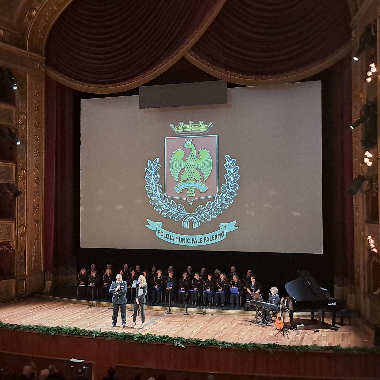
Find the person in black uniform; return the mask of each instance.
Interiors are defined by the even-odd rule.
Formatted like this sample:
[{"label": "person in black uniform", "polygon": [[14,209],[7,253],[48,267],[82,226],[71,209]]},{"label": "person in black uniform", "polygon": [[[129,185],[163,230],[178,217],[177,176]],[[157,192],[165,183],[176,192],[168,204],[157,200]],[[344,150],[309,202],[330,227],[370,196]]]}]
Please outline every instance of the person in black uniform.
[{"label": "person in black uniform", "polygon": [[189,289],[190,282],[188,276],[188,272],[184,272],[182,277],[179,281],[178,298],[178,302],[180,305],[184,305],[186,302],[187,293]]},{"label": "person in black uniform", "polygon": [[207,272],[205,267],[202,267],[200,273],[199,271],[199,276],[200,278],[203,282],[207,280]]},{"label": "person in black uniform", "polygon": [[157,275],[155,276],[153,280],[152,299],[152,305],[156,304],[160,304],[161,302],[162,291],[163,291],[165,284],[165,280],[163,276],[162,275],[162,271],[163,270],[159,269],[157,271]]},{"label": "person in black uniform", "polygon": [[137,278],[136,273],[134,269],[132,269],[129,275],[128,285],[128,289],[130,294],[131,300],[131,302],[134,302],[136,295],[136,289],[138,277]]},{"label": "person in black uniform", "polygon": [[262,301],[261,292],[261,285],[257,282],[256,277],[255,275],[251,275],[251,277],[250,282],[246,284],[245,289],[247,293],[246,296],[246,301],[255,300]]},{"label": "person in black uniform", "polygon": [[88,282],[87,291],[87,295],[88,299],[93,300],[97,297],[98,293],[98,290],[99,278],[96,271],[94,270],[92,270],[89,277]]},{"label": "person in black uniform", "polygon": [[108,300],[109,302],[109,289],[112,282],[112,273],[110,268],[109,269],[108,267],[103,275],[103,280],[101,290],[101,296],[103,300]]},{"label": "person in black uniform", "polygon": [[221,273],[219,278],[216,283],[215,301],[215,305],[218,306],[220,305],[223,308],[225,304],[226,298],[228,296],[229,288],[229,283],[227,280],[225,273]]},{"label": "person in black uniform", "polygon": [[88,276],[87,272],[85,268],[82,268],[79,273],[78,276],[78,284],[77,297],[78,299],[82,299],[86,298],[86,287],[88,283]]},{"label": "person in black uniform", "polygon": [[197,305],[199,298],[202,293],[203,289],[203,283],[201,279],[200,278],[199,273],[195,273],[190,285],[189,294],[190,292],[190,303],[195,306]]},{"label": "person in black uniform", "polygon": [[231,307],[234,307],[239,308],[240,306],[240,297],[242,294],[243,289],[243,285],[239,278],[239,276],[235,274],[236,275],[233,275],[230,287],[230,303]]},{"label": "person in black uniform", "polygon": [[186,272],[187,270],[187,277],[190,281],[193,277],[193,274],[192,267],[190,266],[188,266]]},{"label": "person in black uniform", "polygon": [[246,284],[250,283],[252,274],[252,270],[250,269],[248,269],[246,274],[243,276],[242,280],[244,284]]},{"label": "person in black uniform", "polygon": [[212,277],[212,274],[208,274],[207,277],[208,278],[204,281],[203,288],[203,296],[204,294],[203,303],[204,305],[211,306],[213,303],[213,297],[214,293],[215,283]]},{"label": "person in black uniform", "polygon": [[129,267],[127,263],[125,263],[122,270],[121,270],[120,274],[122,274],[123,280],[124,281],[128,281],[128,276],[129,278],[130,272]]},{"label": "person in black uniform", "polygon": [[127,290],[127,283],[122,279],[122,275],[118,274],[116,277],[116,281],[113,281],[110,287],[109,292],[113,295],[112,299],[113,305],[113,310],[112,323],[111,328],[116,326],[119,309],[120,309],[122,325],[124,329],[126,326],[126,308],[127,300],[126,296]]},{"label": "person in black uniform", "polygon": [[166,279],[166,283],[165,287],[166,287],[165,291],[165,295],[167,302],[172,303],[174,303],[174,300],[177,288],[177,280],[174,276],[174,274],[172,271],[168,273],[168,277]]},{"label": "person in black uniform", "polygon": [[139,308],[140,310],[141,322],[142,324],[140,328],[143,328],[145,321],[145,308],[147,292],[147,287],[146,278],[142,275],[140,275],[138,279],[138,284],[136,288],[136,296],[134,308],[133,318],[133,322],[134,326],[136,326],[136,322],[137,312]]}]

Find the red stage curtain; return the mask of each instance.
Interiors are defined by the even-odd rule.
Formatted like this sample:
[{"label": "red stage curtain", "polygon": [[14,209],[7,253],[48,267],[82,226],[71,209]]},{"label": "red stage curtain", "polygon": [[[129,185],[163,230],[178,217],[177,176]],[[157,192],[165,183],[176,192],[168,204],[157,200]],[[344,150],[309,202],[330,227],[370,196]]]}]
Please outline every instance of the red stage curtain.
[{"label": "red stage curtain", "polygon": [[352,121],[351,103],[351,58],[347,57],[321,74],[322,85],[323,161],[323,179],[322,184],[323,188],[324,244],[326,253],[331,254],[335,262],[335,276],[338,283],[344,278],[354,281],[354,235],[353,212],[353,197],[345,191],[353,181],[352,155],[352,132],[349,127]]},{"label": "red stage curtain", "polygon": [[78,81],[97,85],[134,81],[146,76],[181,50],[196,34],[210,15],[225,0],[195,0],[189,1],[167,0],[76,0],[71,3],[54,25],[48,39],[46,49],[47,65],[57,72]]},{"label": "red stage curtain", "polygon": [[46,105],[45,182],[44,207],[44,263],[45,271],[50,271],[55,267],[68,267],[72,265],[73,239],[73,143],[72,139],[73,131],[73,91],[46,76]]},{"label": "red stage curtain", "polygon": [[347,1],[341,0],[292,0],[284,1],[262,0],[228,0],[212,24],[188,53],[189,56],[208,68],[212,74],[219,77],[225,75],[249,79],[272,79],[290,76],[316,66],[321,63],[351,40],[351,33],[349,25],[351,18]]}]

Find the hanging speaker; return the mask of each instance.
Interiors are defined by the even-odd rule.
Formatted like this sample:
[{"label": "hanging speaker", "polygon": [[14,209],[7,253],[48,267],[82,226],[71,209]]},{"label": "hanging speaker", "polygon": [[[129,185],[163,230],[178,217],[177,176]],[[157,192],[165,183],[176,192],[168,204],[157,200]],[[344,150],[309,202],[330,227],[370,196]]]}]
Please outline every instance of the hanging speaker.
[{"label": "hanging speaker", "polygon": [[188,106],[220,104],[227,104],[227,82],[223,81],[208,81],[206,82],[186,83],[149,86],[141,86],[139,89],[139,109]]}]

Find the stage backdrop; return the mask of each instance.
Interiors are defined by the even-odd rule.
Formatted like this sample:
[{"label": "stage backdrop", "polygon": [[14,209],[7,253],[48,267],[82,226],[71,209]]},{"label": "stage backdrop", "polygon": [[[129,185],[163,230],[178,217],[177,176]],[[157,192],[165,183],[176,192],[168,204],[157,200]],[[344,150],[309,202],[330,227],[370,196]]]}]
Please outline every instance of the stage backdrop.
[{"label": "stage backdrop", "polygon": [[[228,104],[220,105],[151,109],[139,109],[139,96],[83,99],[81,105],[81,248],[165,249],[195,249],[257,252],[308,253],[322,253],[322,188],[321,85],[319,81],[272,86],[228,89]],[[162,189],[156,188],[158,194],[168,194],[173,208],[164,218],[148,201],[154,201],[151,191],[148,198],[146,186],[155,178],[153,174],[158,174]],[[210,136],[207,141],[191,132],[185,134],[186,138],[174,132],[169,126],[188,125],[191,120],[198,125],[214,123],[212,127],[205,135]],[[209,221],[200,221],[200,226],[195,229],[196,219],[193,214],[199,205],[204,206],[211,201],[211,210],[203,211],[203,218],[207,218],[206,213],[218,215]],[[191,148],[195,150],[194,163],[197,173],[191,175],[189,166]],[[150,179],[145,178],[149,159],[151,163],[157,158],[161,167],[150,165]],[[215,200],[215,194],[225,194],[223,211]],[[198,235],[197,240],[187,240],[183,235]],[[198,183],[193,192],[189,187],[189,183]],[[226,155],[236,160],[236,164],[227,160]],[[226,178],[226,162],[231,175]],[[201,245],[191,247],[188,243]]]}]

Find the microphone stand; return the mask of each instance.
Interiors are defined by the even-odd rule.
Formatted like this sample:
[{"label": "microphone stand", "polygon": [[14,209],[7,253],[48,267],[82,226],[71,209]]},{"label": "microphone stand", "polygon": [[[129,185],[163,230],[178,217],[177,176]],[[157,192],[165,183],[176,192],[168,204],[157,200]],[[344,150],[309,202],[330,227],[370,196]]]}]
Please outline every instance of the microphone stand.
[{"label": "microphone stand", "polygon": [[167,310],[166,314],[172,314],[171,309],[171,294],[170,289],[168,290],[169,296],[169,301],[168,312]]},{"label": "microphone stand", "polygon": [[188,306],[187,302],[188,292],[186,292],[185,295],[185,311],[184,315],[189,315],[188,310]]}]

